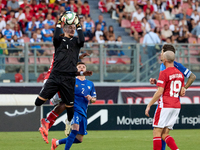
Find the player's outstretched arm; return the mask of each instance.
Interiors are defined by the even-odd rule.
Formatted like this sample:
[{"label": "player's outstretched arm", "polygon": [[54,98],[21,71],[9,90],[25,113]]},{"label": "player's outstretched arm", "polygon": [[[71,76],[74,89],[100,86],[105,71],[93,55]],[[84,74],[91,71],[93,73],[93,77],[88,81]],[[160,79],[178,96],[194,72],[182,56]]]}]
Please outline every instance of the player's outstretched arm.
[{"label": "player's outstretched arm", "polygon": [[90,76],[94,73],[91,71],[84,71],[86,72],[80,71],[82,72],[76,72],[76,76]]},{"label": "player's outstretched arm", "polygon": [[90,54],[86,53],[84,53],[80,55],[79,58],[80,59],[82,59],[87,56],[90,56]]},{"label": "player's outstretched arm", "polygon": [[145,112],[145,114],[148,118],[149,116],[150,107],[160,98],[160,97],[163,93],[164,89],[163,87],[158,87],[158,88],[154,95],[152,99],[147,106]]},{"label": "player's outstretched arm", "polygon": [[192,73],[191,73],[188,79],[186,84],[185,85],[185,89],[188,89],[194,81],[196,78],[196,76]]},{"label": "player's outstretched arm", "polygon": [[85,40],[84,36],[80,22],[80,20],[77,14],[74,21],[74,23],[75,23],[78,35],[78,43],[80,47],[83,47],[84,45]]}]

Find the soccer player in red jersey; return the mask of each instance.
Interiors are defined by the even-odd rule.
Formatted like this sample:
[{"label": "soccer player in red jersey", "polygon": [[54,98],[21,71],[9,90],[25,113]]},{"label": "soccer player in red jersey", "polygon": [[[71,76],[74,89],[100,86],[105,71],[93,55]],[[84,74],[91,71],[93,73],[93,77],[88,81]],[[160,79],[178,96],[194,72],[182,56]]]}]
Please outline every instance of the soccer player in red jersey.
[{"label": "soccer player in red jersey", "polygon": [[150,107],[159,99],[158,103],[159,103],[156,111],[154,116],[153,127],[154,127],[153,132],[153,150],[161,150],[162,148],[162,144],[161,139],[163,139],[170,148],[172,150],[178,150],[178,148],[173,138],[169,135],[169,131],[172,130],[180,111],[181,106],[179,98],[179,96],[183,96],[185,95],[184,82],[184,77],[182,73],[176,68],[175,69],[174,64],[175,54],[171,51],[166,51],[163,55],[163,62],[166,67],[165,71],[161,71],[157,83],[158,88],[154,95],[152,99],[147,106],[145,111],[145,115],[149,117],[149,115]]}]

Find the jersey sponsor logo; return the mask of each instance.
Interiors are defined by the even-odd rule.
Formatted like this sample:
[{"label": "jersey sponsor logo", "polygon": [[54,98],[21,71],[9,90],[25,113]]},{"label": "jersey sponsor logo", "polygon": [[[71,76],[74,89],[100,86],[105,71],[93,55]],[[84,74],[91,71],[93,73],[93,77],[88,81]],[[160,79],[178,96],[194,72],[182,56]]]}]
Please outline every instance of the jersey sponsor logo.
[{"label": "jersey sponsor logo", "polygon": [[108,110],[106,109],[102,109],[100,110],[92,116],[89,118],[88,118],[87,122],[88,120],[88,124],[89,124],[95,120],[100,117],[100,125],[101,125],[105,124],[108,120]]}]

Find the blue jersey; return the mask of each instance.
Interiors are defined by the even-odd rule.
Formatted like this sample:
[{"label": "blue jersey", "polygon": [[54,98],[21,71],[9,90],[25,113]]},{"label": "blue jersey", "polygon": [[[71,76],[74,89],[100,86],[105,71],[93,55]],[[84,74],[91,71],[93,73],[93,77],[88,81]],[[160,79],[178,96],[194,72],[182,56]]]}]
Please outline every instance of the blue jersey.
[{"label": "blue jersey", "polygon": [[75,93],[74,107],[74,111],[75,111],[84,116],[87,117],[87,113],[88,103],[89,102],[85,97],[85,96],[90,95],[92,97],[96,97],[96,93],[93,82],[86,79],[83,81],[82,81],[77,78],[76,79],[75,90],[74,95]]},{"label": "blue jersey", "polygon": [[[174,67],[176,67],[185,77],[189,78],[189,76],[190,76],[192,72],[188,69],[183,66],[182,64],[175,61],[174,62]],[[160,66],[160,71],[162,71],[166,69],[165,65],[162,63]]]}]

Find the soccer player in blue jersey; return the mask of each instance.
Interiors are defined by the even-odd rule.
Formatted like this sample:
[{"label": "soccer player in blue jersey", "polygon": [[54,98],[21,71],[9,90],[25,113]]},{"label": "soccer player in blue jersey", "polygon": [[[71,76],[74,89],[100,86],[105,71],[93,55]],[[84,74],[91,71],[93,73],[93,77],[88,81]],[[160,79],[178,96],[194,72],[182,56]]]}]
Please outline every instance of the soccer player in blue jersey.
[{"label": "soccer player in blue jersey", "polygon": [[[71,124],[72,124],[71,128],[72,128],[71,132],[68,137],[63,139],[59,140],[53,138],[52,141],[51,150],[55,150],[59,144],[66,144],[65,146],[65,150],[69,150],[71,147],[73,143],[81,143],[83,139],[84,135],[87,135],[86,126],[87,128],[87,113],[88,103],[90,102],[92,103],[96,101],[96,93],[93,82],[89,81],[90,80],[85,79],[85,76],[77,76],[75,86],[75,90],[74,111],[74,115]],[[79,62],[77,66],[78,71],[86,71],[86,66],[84,63],[80,62]]]},{"label": "soccer player in blue jersey", "polygon": [[[174,67],[176,67],[187,79],[188,77],[188,80],[184,87],[185,89],[185,90],[190,87],[190,86],[196,78],[196,76],[188,69],[182,65],[182,64],[175,61],[174,62]],[[162,48],[161,57],[161,62],[163,59],[163,53],[167,51],[171,51],[175,53],[175,49],[173,45],[169,44],[165,44]],[[149,80],[151,84],[156,84],[157,82],[158,81],[154,78],[150,78],[150,80]],[[160,66],[160,71],[162,71],[166,69],[165,65],[162,63]],[[165,141],[162,140],[162,150],[165,150],[166,145]]]}]

